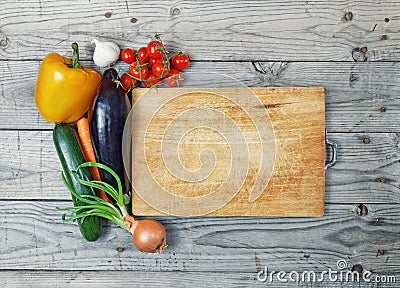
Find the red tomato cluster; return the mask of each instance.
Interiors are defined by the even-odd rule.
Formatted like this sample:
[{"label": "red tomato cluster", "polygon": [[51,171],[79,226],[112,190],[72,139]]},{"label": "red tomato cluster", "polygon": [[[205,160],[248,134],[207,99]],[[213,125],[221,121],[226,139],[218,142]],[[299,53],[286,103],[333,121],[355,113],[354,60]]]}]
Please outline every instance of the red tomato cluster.
[{"label": "red tomato cluster", "polygon": [[126,48],[121,51],[121,60],[128,64],[130,64],[128,73],[124,73],[120,78],[121,83],[125,90],[130,90],[135,87],[139,87],[141,82],[144,87],[151,87],[164,79],[168,86],[174,87],[179,86],[183,79],[180,71],[181,71],[187,68],[190,62],[188,55],[181,52],[174,54],[170,56],[168,51],[166,51],[164,45],[157,35],[154,40],[150,41],[146,47],[139,48],[136,53],[130,48]]}]

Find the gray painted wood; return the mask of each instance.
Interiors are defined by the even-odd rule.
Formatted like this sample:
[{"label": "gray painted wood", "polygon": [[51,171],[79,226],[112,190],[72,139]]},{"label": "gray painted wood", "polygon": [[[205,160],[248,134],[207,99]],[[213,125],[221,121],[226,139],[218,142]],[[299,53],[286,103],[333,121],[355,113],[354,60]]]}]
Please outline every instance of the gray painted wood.
[{"label": "gray painted wood", "polygon": [[[256,68],[262,72],[257,72],[255,66],[250,62],[193,62],[189,69],[183,74],[186,80],[183,87],[222,86],[324,86],[326,93],[326,125],[329,132],[398,132],[400,125],[399,113],[400,109],[400,63],[395,62],[359,63],[302,62],[288,63],[270,62],[256,63]],[[39,62],[35,61],[0,61],[0,69],[2,76],[0,88],[2,100],[0,107],[0,129],[52,129],[53,126],[42,119],[34,104],[33,97]],[[126,70],[128,65],[120,64],[116,68]],[[228,77],[220,74],[230,75]]]},{"label": "gray painted wood", "polygon": [[[326,172],[326,186],[325,203],[400,203],[400,164],[399,135],[394,133],[331,133],[328,137],[338,144],[338,164]],[[61,167],[53,144],[51,131],[1,131],[0,136],[0,151],[4,151],[0,155],[0,199],[44,199],[65,200],[70,199],[69,193],[63,185],[61,179]]]},{"label": "gray painted wood", "polygon": [[[12,287],[31,288],[41,287],[42,288],[65,288],[88,287],[98,288],[99,287],[172,287],[185,288],[202,287],[207,288],[216,286],[229,288],[234,287],[269,287],[276,288],[289,287],[299,287],[299,283],[288,282],[286,283],[278,282],[276,278],[273,282],[260,282],[255,273],[248,273],[238,272],[230,273],[229,271],[221,272],[205,272],[201,273],[195,272],[156,272],[146,271],[146,273],[139,271],[129,271],[129,273],[122,271],[108,271],[104,272],[86,271],[25,271],[12,270],[8,271],[0,271],[0,284],[6,288]],[[362,282],[358,283],[333,281],[331,282],[300,283],[300,287],[327,288],[337,287],[348,288],[396,288],[398,284],[394,283],[378,283],[370,283]]]},{"label": "gray painted wood", "polygon": [[[19,1],[3,0],[0,4],[0,238],[0,287],[98,287],[107,286],[168,287],[283,287],[282,283],[258,283],[255,273],[265,266],[275,270],[296,271],[334,269],[339,259],[348,260],[349,268],[358,263],[375,274],[394,275],[400,280],[399,143],[400,78],[398,18],[400,6],[397,1],[221,1],[98,1],[45,1],[37,0]],[[71,42],[78,41],[84,66],[95,67],[89,62],[93,49],[88,43],[94,38],[114,41],[122,47],[140,48],[156,32],[160,33],[170,49],[186,50],[194,61],[184,75],[187,86],[238,86],[237,81],[206,73],[212,71],[234,77],[249,86],[324,86],[326,93],[326,123],[330,138],[339,144],[338,165],[327,171],[325,216],[320,218],[207,218],[198,217],[178,218],[159,218],[166,226],[169,244],[165,253],[158,255],[141,254],[134,249],[129,234],[110,223],[106,224],[104,236],[96,243],[88,243],[80,237],[76,224],[63,224],[56,207],[71,205],[70,196],[61,183],[60,167],[51,139],[52,124],[46,123],[35,110],[33,92],[40,61],[46,53],[53,51],[69,56]],[[364,283],[323,283],[295,283],[284,287],[398,287],[398,284]],[[187,72],[203,73],[202,77],[195,77]]]},{"label": "gray painted wood", "polygon": [[[329,268],[336,269],[337,260],[346,260],[350,270],[355,264],[360,264],[367,270],[388,275],[400,273],[400,266],[398,260],[400,253],[397,248],[399,243],[400,206],[390,204],[368,205],[368,214],[360,217],[357,208],[353,205],[327,205],[325,217],[312,218],[222,217],[218,218],[188,217],[157,217],[165,225],[169,245],[163,254],[149,255],[138,252],[133,246],[130,235],[126,231],[111,223],[107,224],[104,235],[96,242],[87,242],[80,236],[76,223],[61,223],[61,211],[57,211],[55,207],[65,207],[71,203],[63,201],[0,201],[0,253],[0,269],[61,270],[98,270],[157,271],[204,272],[255,273],[266,265],[274,270],[305,270],[322,271]],[[383,255],[378,255],[378,250],[384,250]],[[118,251],[120,247],[124,248],[122,252]]]},{"label": "gray painted wood", "polygon": [[[0,48],[0,59],[41,59],[45,53],[52,51],[65,51],[75,40],[82,45],[82,57],[89,58],[93,48],[89,44],[94,37],[114,41],[123,46],[135,44],[135,49],[145,44],[156,33],[162,34],[164,41],[174,48],[189,51],[194,60],[239,60],[330,61],[399,60],[400,51],[397,44],[400,38],[397,32],[399,8],[396,0],[378,1],[283,1],[177,1],[158,1],[151,3],[144,1],[98,1],[88,1],[70,0],[44,2],[39,0],[20,1],[3,0],[0,5],[2,16],[0,35],[3,44]],[[357,51],[366,46],[366,53]]]}]

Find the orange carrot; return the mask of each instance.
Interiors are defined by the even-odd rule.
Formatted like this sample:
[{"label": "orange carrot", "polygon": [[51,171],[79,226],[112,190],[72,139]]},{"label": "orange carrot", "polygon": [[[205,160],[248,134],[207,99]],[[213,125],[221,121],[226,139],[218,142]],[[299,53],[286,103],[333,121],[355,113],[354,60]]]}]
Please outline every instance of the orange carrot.
[{"label": "orange carrot", "polygon": [[[82,116],[77,122],[78,133],[84,156],[86,161],[91,162],[96,162],[96,160],[91,140],[90,135],[88,118]],[[104,200],[112,204],[112,202],[104,191],[96,188],[96,194]],[[91,166],[90,169],[92,175],[94,179],[100,181],[101,179],[99,171],[97,167]]]}]

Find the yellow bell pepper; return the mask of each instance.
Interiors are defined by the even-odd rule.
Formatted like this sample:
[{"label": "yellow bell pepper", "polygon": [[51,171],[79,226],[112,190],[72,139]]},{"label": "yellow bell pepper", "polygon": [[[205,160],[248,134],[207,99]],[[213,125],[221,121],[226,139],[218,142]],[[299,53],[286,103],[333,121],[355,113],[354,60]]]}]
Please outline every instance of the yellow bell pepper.
[{"label": "yellow bell pepper", "polygon": [[78,61],[78,45],[74,42],[72,45],[74,52],[72,60],[53,52],[46,55],[41,64],[39,70],[35,90],[35,103],[37,108],[44,119],[50,122],[56,123],[65,122],[69,123],[76,121],[86,113],[93,99],[96,95],[97,89],[101,82],[101,75],[95,70],[88,68],[82,68]]}]

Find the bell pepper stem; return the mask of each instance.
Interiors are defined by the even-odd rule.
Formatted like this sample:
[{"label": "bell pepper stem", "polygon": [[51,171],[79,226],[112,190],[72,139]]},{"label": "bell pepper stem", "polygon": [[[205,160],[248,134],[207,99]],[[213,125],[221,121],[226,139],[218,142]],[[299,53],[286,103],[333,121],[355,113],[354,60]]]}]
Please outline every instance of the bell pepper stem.
[{"label": "bell pepper stem", "polygon": [[81,68],[81,66],[79,62],[79,54],[78,45],[75,41],[71,46],[73,50],[72,62],[71,67],[74,68]]}]

